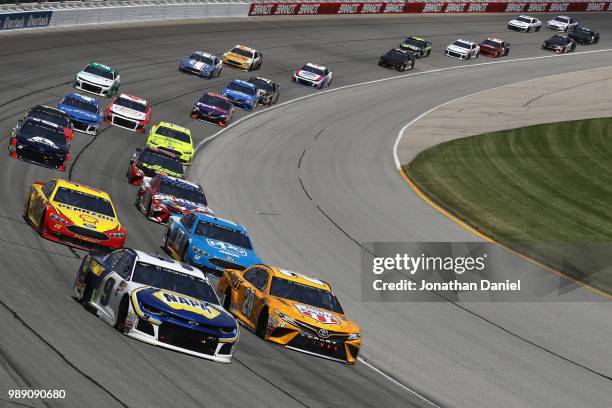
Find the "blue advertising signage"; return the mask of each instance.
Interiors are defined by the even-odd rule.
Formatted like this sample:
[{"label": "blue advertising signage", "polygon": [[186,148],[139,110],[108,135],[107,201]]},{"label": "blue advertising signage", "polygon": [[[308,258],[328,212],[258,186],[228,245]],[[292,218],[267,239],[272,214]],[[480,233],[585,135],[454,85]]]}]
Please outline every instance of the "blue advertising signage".
[{"label": "blue advertising signage", "polygon": [[0,31],[5,30],[9,30],[42,27],[48,27],[52,16],[53,11],[37,11],[33,12],[7,13],[0,13]]}]

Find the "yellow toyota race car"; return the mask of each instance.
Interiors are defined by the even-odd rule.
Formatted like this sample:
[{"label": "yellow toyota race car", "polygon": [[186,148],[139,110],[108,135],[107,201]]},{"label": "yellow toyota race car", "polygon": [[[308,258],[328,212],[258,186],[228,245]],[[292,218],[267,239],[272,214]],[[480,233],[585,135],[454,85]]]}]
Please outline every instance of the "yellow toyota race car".
[{"label": "yellow toyota race car", "polygon": [[355,365],[361,344],[360,328],[357,324],[347,319],[337,298],[329,284],[317,279],[297,273],[264,265],[255,265],[242,271],[230,269],[226,269],[218,284],[217,292],[222,299],[224,308],[232,313],[245,327],[264,339],[287,348],[328,359]]},{"label": "yellow toyota race car", "polygon": [[24,216],[27,222],[38,231],[42,237],[84,250],[95,249],[118,249],[123,248],[126,238],[126,228],[120,224],[109,195],[105,192],[73,182],[61,179],[52,179],[45,183],[41,182],[36,182],[32,184],[24,209]]},{"label": "yellow toyota race car", "polygon": [[263,60],[263,56],[259,51],[242,45],[237,45],[223,55],[222,60],[223,64],[230,67],[246,71],[250,71],[258,69],[261,67]]},{"label": "yellow toyota race car", "polygon": [[192,161],[194,153],[194,147],[190,129],[166,122],[161,122],[152,128],[146,142],[146,146],[155,149],[166,151],[175,155],[180,159],[183,164],[190,165]]}]

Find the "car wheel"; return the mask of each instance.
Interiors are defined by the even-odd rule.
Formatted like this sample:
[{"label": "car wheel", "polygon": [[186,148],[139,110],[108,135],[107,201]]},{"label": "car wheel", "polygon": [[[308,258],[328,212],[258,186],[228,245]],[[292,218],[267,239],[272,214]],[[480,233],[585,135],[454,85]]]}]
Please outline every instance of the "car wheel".
[{"label": "car wheel", "polygon": [[479,54],[479,52],[476,53],[474,58],[478,58]]},{"label": "car wheel", "polygon": [[115,329],[121,333],[124,333],[126,328],[126,322],[128,311],[128,298],[124,297],[121,301],[118,311],[115,326],[114,324]]},{"label": "car wheel", "polygon": [[406,66],[407,65],[403,64],[398,67],[398,71],[403,72],[406,70]]},{"label": "car wheel", "polygon": [[269,310],[265,309],[260,312],[256,327],[256,334],[263,339],[265,339],[266,331],[267,331],[268,311]]},{"label": "car wheel", "polygon": [[91,285],[89,277],[86,277],[84,284],[83,294],[81,299],[81,303],[88,311],[93,312],[92,308],[89,304],[91,300],[93,293],[93,289]]},{"label": "car wheel", "polygon": [[147,206],[146,215],[146,216],[148,220],[151,216],[151,210],[152,200],[149,200],[149,202]]},{"label": "car wheel", "polygon": [[30,206],[31,200],[31,195],[28,195],[24,208],[23,212],[23,216],[26,222],[29,224],[29,216],[28,214]]},{"label": "car wheel", "polygon": [[538,32],[540,31],[541,27],[542,26],[537,26],[535,31]]}]

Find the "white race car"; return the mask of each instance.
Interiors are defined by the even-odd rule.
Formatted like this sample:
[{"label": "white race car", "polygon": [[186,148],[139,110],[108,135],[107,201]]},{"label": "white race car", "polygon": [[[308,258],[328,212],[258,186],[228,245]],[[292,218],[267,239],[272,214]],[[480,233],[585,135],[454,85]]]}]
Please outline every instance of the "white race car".
[{"label": "white race car", "polygon": [[534,17],[523,15],[521,15],[508,22],[508,29],[523,32],[536,32],[540,31],[542,24],[540,20]]},{"label": "white race car", "polygon": [[74,295],[89,310],[124,334],[144,342],[214,361],[226,363],[231,362],[234,349],[239,337],[237,323],[234,317],[219,305],[219,301],[208,279],[200,270],[174,260],[157,255],[151,255],[128,248],[124,248],[105,255],[86,255],[74,282]]},{"label": "white race car", "polygon": [[546,27],[548,29],[565,32],[571,31],[578,26],[578,22],[571,17],[565,16],[560,15],[548,21]]},{"label": "white race car", "polygon": [[329,87],[332,80],[333,73],[326,67],[311,63],[307,63],[300,69],[294,71],[292,82],[303,85],[320,89],[324,87]]},{"label": "white race car", "polygon": [[110,124],[140,133],[145,133],[145,127],[150,123],[151,109],[146,100],[138,97],[125,94],[121,94],[110,103],[106,109],[104,117],[104,122]]},{"label": "white race car", "polygon": [[477,58],[479,54],[480,50],[480,46],[473,42],[461,39],[458,39],[453,43],[447,46],[445,51],[445,55],[454,58],[464,59],[468,59]]},{"label": "white race car", "polygon": [[76,79],[74,85],[75,88],[101,96],[111,97],[117,93],[120,83],[120,76],[118,71],[111,67],[102,64],[94,63],[90,63],[81,71],[76,75]]}]

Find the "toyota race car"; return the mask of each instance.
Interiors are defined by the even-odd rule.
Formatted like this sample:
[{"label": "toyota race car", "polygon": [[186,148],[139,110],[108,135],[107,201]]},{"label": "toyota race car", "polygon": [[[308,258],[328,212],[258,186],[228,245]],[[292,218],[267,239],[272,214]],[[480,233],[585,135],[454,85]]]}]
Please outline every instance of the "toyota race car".
[{"label": "toyota race car", "polygon": [[9,155],[14,158],[38,164],[47,167],[65,171],[66,167],[66,163],[70,158],[68,138],[69,128],[64,128],[54,123],[43,120],[33,117],[29,117],[19,121],[17,125],[13,130],[9,139]]},{"label": "toyota race car", "polygon": [[331,83],[333,74],[329,69],[323,66],[311,63],[306,63],[301,69],[295,70],[292,78],[292,82],[303,85],[320,89],[324,87],[329,87]]},{"label": "toyota race car", "polygon": [[453,58],[464,59],[468,60],[474,58],[478,58],[480,47],[476,43],[462,39],[458,39],[453,43],[446,47],[445,54],[446,55]]},{"label": "toyota race car", "polygon": [[230,67],[246,71],[250,71],[261,68],[263,60],[263,56],[259,51],[242,45],[237,45],[222,56],[222,63]]},{"label": "toyota race car", "polygon": [[165,122],[161,122],[152,128],[146,142],[146,146],[156,149],[164,150],[176,155],[186,165],[190,165],[194,154],[194,146],[190,130],[181,126]]},{"label": "toyota race car", "polygon": [[408,51],[404,50],[400,48],[396,48],[390,50],[379,58],[378,65],[384,67],[396,69],[401,72],[405,71],[407,69],[413,69],[415,62],[415,55]]},{"label": "toyota race car", "polygon": [[44,238],[65,244],[69,246],[86,250],[91,249],[118,249],[123,247],[126,239],[126,228],[120,224],[115,210],[109,195],[105,192],[70,181],[59,179],[52,179],[45,183],[41,182],[34,182],[31,186],[24,208],[24,219]]},{"label": "toyota race car", "polygon": [[279,98],[280,94],[280,85],[273,81],[269,79],[261,77],[250,77],[248,82],[256,86],[258,91],[259,102],[260,104],[269,106],[277,102]]},{"label": "toyota race car", "polygon": [[139,187],[145,178],[151,178],[158,174],[162,174],[182,178],[184,177],[184,171],[181,161],[173,154],[165,151],[148,148],[143,149],[136,149],[131,158],[129,166],[126,175],[129,183]]},{"label": "toyota race car", "polygon": [[23,119],[34,118],[53,123],[65,129],[67,138],[69,141],[73,140],[74,134],[73,135],[74,128],[69,116],[67,113],[56,108],[42,105],[37,105],[29,110]]},{"label": "toyota race car", "polygon": [[430,55],[432,47],[431,42],[427,41],[420,37],[410,36],[404,42],[399,45],[399,48],[409,51],[414,54],[416,58],[420,58],[427,57]]},{"label": "toyota race car", "polygon": [[164,237],[164,247],[172,257],[195,266],[206,273],[211,273],[218,276],[222,275],[225,268],[237,269],[241,270],[261,262],[254,250],[245,227],[236,224],[230,221],[219,218],[210,214],[190,212],[181,217],[175,216],[171,217]]},{"label": "toyota race car", "polygon": [[512,20],[508,24],[508,28],[515,31],[526,32],[536,32],[540,31],[542,24],[540,20],[534,17],[523,15],[521,15]]},{"label": "toyota race car", "polygon": [[191,113],[192,118],[214,123],[223,127],[229,124],[233,116],[234,108],[230,100],[225,96],[210,92],[205,92],[199,100],[193,105]]},{"label": "toyota race car", "polygon": [[139,210],[150,220],[160,223],[167,223],[171,216],[182,215],[188,212],[196,212],[213,213],[207,206],[206,198],[201,186],[197,184],[178,178],[162,175],[157,175],[151,179],[145,178],[137,194],[137,199],[136,203]]},{"label": "toyota race car", "polygon": [[121,94],[112,101],[107,107],[105,113],[104,121],[109,124],[137,132],[138,133],[145,133],[145,127],[150,123],[151,113],[151,107],[145,100],[138,97],[125,94]]},{"label": "toyota race car", "polygon": [[568,33],[568,37],[572,39],[578,43],[576,44],[584,45],[597,44],[599,41],[600,34],[595,31],[585,27],[575,27],[572,31]]},{"label": "toyota race car", "polygon": [[570,38],[566,36],[560,35],[554,35],[548,39],[544,41],[541,47],[544,50],[549,50],[553,51],[557,53],[567,53],[575,51],[576,46],[576,42]]},{"label": "toyota race car", "polygon": [[115,69],[105,65],[96,63],[90,63],[81,71],[76,75],[76,79],[74,84],[74,88],[78,89],[101,96],[111,97],[116,94],[120,85],[120,77],[119,72]]},{"label": "toyota race car", "polygon": [[229,99],[233,105],[244,110],[249,111],[254,110],[258,103],[259,96],[257,87],[251,83],[240,80],[234,80],[221,90],[222,95]]},{"label": "toyota race car", "polygon": [[546,27],[548,29],[564,32],[572,31],[576,27],[577,27],[579,23],[571,17],[565,16],[556,16],[555,18],[548,21]]},{"label": "toyota race car", "polygon": [[74,129],[76,131],[92,135],[96,135],[99,127],[102,121],[103,113],[102,109],[96,99],[73,92],[65,96],[57,106],[58,109],[68,114]]},{"label": "toyota race car", "polygon": [[190,266],[165,258],[126,248],[103,256],[90,254],[85,257],[78,271],[73,288],[74,295],[86,308],[108,324],[115,327],[120,333],[147,343],[218,362],[230,363],[239,335],[237,323],[233,316],[222,308],[211,284],[202,272]]},{"label": "toyota race car", "polygon": [[503,40],[494,37],[490,37],[485,40],[479,44],[480,50],[480,54],[491,57],[495,58],[508,55],[510,50],[510,44]]},{"label": "toyota race car", "polygon": [[231,312],[243,325],[266,340],[290,349],[336,361],[355,364],[361,345],[360,327],[346,317],[340,304],[330,285],[318,279],[282,269],[261,265],[256,265],[243,271],[227,269],[218,284],[217,290],[225,308]]},{"label": "toyota race car", "polygon": [[195,51],[188,57],[180,61],[179,68],[180,71],[196,75],[203,78],[210,79],[220,76],[222,69],[222,63],[220,59],[214,55],[200,51]]}]

